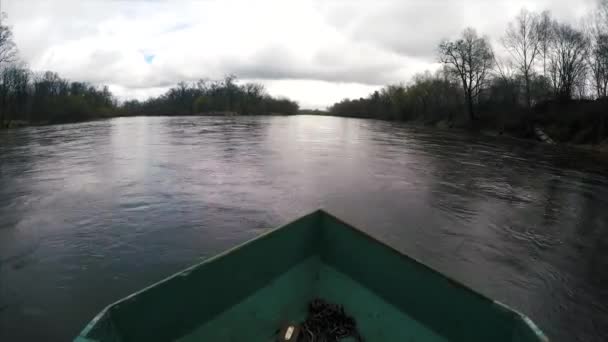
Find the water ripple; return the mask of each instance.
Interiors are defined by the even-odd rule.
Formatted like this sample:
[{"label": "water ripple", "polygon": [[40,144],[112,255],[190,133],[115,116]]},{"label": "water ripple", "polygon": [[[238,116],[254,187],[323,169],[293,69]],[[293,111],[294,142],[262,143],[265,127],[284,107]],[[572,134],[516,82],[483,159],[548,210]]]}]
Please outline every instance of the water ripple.
[{"label": "water ripple", "polygon": [[288,117],[147,117],[123,118],[79,124],[27,128],[0,132],[0,340],[65,341],[73,337],[87,320],[107,304],[191,264],[226,249],[318,207],[324,207],[397,248],[488,295],[529,314],[555,341],[605,341],[608,334],[608,170],[606,158],[558,146],[545,146],[504,138],[478,137],[461,132],[433,130],[380,121],[309,116]]}]

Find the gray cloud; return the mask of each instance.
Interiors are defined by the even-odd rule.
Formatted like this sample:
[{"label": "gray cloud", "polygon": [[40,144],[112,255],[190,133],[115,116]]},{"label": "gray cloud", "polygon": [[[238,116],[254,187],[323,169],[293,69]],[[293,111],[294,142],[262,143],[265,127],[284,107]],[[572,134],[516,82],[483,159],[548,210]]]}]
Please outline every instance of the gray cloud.
[{"label": "gray cloud", "polygon": [[[227,59],[220,64],[220,69],[229,71],[244,78],[277,80],[286,79],[296,79],[319,80],[334,82],[354,82],[366,84],[383,84],[391,74],[399,72],[404,61],[396,56],[388,55],[374,51],[366,51],[362,48],[352,52],[356,56],[345,56],[344,51],[334,48],[327,48],[321,49],[308,60],[304,60],[295,55],[287,48],[283,46],[273,46],[261,50],[246,60],[238,59]],[[378,54],[378,58],[359,58],[367,54],[374,55],[374,53]]]},{"label": "gray cloud", "polygon": [[497,38],[503,34],[508,21],[512,20],[520,9],[525,7],[539,12],[546,9],[551,11],[558,19],[574,23],[585,13],[592,10],[595,0],[583,0],[578,2],[575,10],[572,9],[572,3],[566,0],[508,1],[491,1],[469,0],[457,1],[442,0],[426,1],[413,0],[409,1],[389,1],[341,3],[325,6],[327,22],[346,34],[354,41],[366,41],[379,47],[405,56],[422,58],[429,61],[435,60],[436,50],[439,40],[447,38],[451,38],[459,34],[466,27],[470,26],[475,28],[482,34]]},{"label": "gray cloud", "polygon": [[[244,79],[256,79],[269,84],[274,80],[288,81],[292,90],[299,89],[293,82],[320,81],[329,90],[329,84],[360,84],[360,88],[408,80],[413,74],[435,66],[435,50],[440,39],[457,36],[465,26],[472,26],[496,39],[503,33],[507,23],[524,6],[537,11],[550,8],[558,19],[573,22],[591,8],[594,0],[581,0],[573,11],[570,0],[502,0],[498,1],[466,0],[457,2],[445,0],[391,0],[327,1],[315,0],[292,2],[273,0],[247,1],[243,0],[211,1],[178,0],[174,1],[150,0],[126,1],[80,0],[22,0],[8,2],[5,8],[23,59],[33,68],[39,70],[54,70],[69,78],[113,85],[126,94],[145,94],[148,87],[152,93],[183,80],[192,81],[202,77],[218,78],[231,72]],[[308,91],[301,97],[311,104],[322,100],[305,97],[314,92]],[[144,54],[156,56],[150,63],[145,61]],[[271,84],[288,84],[282,81]]]},{"label": "gray cloud", "polygon": [[328,22],[332,23],[340,30],[344,30],[351,39],[369,42],[383,49],[390,50],[405,56],[433,59],[436,52],[437,42],[442,38],[462,30],[465,25],[461,6],[453,2],[441,1],[428,1],[422,2],[415,1],[411,2],[381,3],[366,10],[359,12],[359,15],[352,15],[356,8],[333,8],[328,15]]}]

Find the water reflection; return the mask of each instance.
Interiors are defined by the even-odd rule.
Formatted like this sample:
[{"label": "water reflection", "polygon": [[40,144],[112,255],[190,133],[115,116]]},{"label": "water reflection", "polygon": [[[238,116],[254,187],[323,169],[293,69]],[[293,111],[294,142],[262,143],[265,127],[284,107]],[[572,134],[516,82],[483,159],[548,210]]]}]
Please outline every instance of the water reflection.
[{"label": "water reflection", "polygon": [[320,206],[358,225],[384,241],[463,282],[532,316],[555,341],[608,341],[608,232],[608,185],[606,161],[593,154],[499,138],[484,138],[446,131],[428,130],[379,121],[309,116],[290,117],[223,117],[125,118],[74,125],[52,126],[0,132],[0,340],[68,340],[104,305],[200,259],[216,253]]}]

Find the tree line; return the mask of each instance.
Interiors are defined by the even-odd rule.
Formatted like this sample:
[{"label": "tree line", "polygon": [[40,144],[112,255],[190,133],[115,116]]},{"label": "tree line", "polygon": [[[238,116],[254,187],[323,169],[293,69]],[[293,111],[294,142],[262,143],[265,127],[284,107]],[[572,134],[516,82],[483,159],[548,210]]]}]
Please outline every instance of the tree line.
[{"label": "tree line", "polygon": [[13,41],[11,28],[0,24],[0,128],[17,125],[73,122],[117,116],[138,115],[174,115],[219,114],[257,115],[266,114],[297,114],[299,104],[286,98],[276,98],[269,95],[263,85],[255,83],[238,84],[235,76],[230,75],[221,80],[211,80],[205,79],[192,83],[180,83],[160,96],[143,101],[132,100],[120,103],[107,86],[97,86],[84,82],[75,82],[62,78],[55,72],[35,72],[27,68],[17,57],[17,49]]},{"label": "tree line", "polygon": [[448,126],[470,126],[495,129],[523,136],[531,135],[535,125],[542,124],[560,141],[589,142],[597,143],[607,138],[608,130],[608,36],[608,0],[599,0],[596,8],[585,20],[585,24],[578,27],[555,20],[549,12],[536,13],[523,9],[510,23],[495,47],[487,36],[481,36],[472,28],[466,28],[457,39],[443,41],[438,44],[437,60],[443,66],[434,73],[426,72],[415,76],[408,84],[388,85],[364,98],[343,100],[331,106],[328,111],[334,115],[376,118],[394,120],[412,120]]},{"label": "tree line", "polygon": [[161,96],[149,99],[143,102],[135,100],[125,102],[120,109],[122,115],[175,115],[218,114],[258,115],[267,114],[297,114],[299,107],[297,103],[286,98],[276,98],[269,95],[262,84],[254,83],[236,84],[236,76],[230,75],[221,80],[212,80],[204,79],[191,83],[181,82]]},{"label": "tree line", "polygon": [[116,106],[116,102],[107,87],[97,87],[81,82],[70,82],[61,78],[54,72],[35,73],[22,65],[17,58],[17,49],[13,41],[12,32],[8,26],[0,25],[0,128],[5,127],[14,121],[25,122],[38,122],[45,123],[83,120],[111,115]]}]

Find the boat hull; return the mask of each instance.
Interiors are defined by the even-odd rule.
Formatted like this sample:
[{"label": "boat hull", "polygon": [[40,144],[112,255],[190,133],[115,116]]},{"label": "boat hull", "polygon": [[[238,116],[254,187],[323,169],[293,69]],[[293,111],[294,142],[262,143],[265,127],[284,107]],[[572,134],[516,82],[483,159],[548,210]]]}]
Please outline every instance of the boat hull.
[{"label": "boat hull", "polygon": [[301,322],[306,318],[308,303],[316,297],[342,305],[348,314],[354,317],[359,331],[365,341],[498,341],[521,342],[548,341],[541,331],[525,316],[472,290],[413,259],[404,255],[323,211],[317,211],[168,278],[107,307],[81,333],[76,341],[274,341],[278,330],[286,324]]}]

